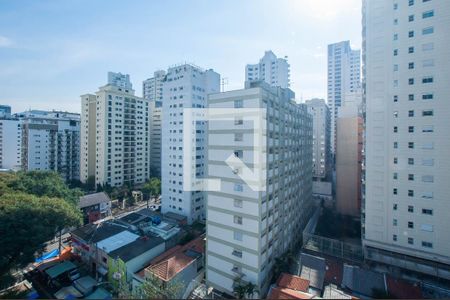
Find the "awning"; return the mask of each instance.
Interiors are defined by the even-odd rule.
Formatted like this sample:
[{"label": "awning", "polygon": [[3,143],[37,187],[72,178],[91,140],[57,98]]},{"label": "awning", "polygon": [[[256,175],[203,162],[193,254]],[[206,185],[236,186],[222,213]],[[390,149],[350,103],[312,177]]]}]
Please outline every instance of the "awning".
[{"label": "awning", "polygon": [[59,255],[59,249],[54,249],[54,250],[43,254],[43,255],[35,260],[36,264],[37,263],[43,262],[43,261],[48,259],[53,258]]},{"label": "awning", "polygon": [[65,261],[61,263],[56,265],[45,271],[52,279],[57,277],[62,274],[68,271],[75,269],[77,267],[72,262],[68,261]]},{"label": "awning", "polygon": [[101,266],[97,268],[97,272],[102,275],[104,276],[105,275],[108,273],[108,270]]}]

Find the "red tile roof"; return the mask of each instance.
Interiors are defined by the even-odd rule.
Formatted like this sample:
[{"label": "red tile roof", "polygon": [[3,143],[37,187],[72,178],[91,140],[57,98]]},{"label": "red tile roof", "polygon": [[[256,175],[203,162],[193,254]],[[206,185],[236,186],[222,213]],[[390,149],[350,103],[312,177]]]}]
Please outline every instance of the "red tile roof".
[{"label": "red tile roof", "polygon": [[270,291],[270,292],[267,298],[270,299],[312,299],[314,296],[310,294],[285,288],[275,287],[273,287]]},{"label": "red tile roof", "polygon": [[191,250],[203,255],[205,250],[205,236],[203,235],[183,246],[176,246],[170,249],[164,253],[152,260],[149,266],[145,269],[145,273],[150,272],[165,281],[169,281],[177,274],[183,270],[197,259],[192,256],[187,255],[185,251]]},{"label": "red tile roof", "polygon": [[421,286],[414,285],[410,283],[403,280],[396,279],[388,275],[386,276],[387,286],[387,287],[389,294],[399,299],[421,299],[423,298],[422,291],[420,287]]},{"label": "red tile roof", "polygon": [[277,283],[278,287],[290,289],[303,292],[308,292],[310,281],[297,276],[286,273],[282,273],[278,279]]}]

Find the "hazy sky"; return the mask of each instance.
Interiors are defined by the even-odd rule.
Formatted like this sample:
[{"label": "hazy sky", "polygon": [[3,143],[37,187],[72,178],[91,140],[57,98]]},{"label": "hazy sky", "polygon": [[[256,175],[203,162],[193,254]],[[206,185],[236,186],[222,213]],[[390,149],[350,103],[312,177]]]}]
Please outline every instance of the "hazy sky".
[{"label": "hazy sky", "polygon": [[92,93],[106,83],[107,71],[129,73],[137,95],[142,95],[142,81],[151,76],[155,70],[183,62],[191,62],[204,68],[212,68],[229,80],[225,90],[243,88],[246,63],[256,63],[266,50],[271,49],[280,57],[287,55],[291,68],[291,85],[299,100],[315,97],[326,98],[326,56],[327,44],[350,39],[353,48],[361,48],[361,0],[178,0],[144,1],[82,0],[21,0],[0,0],[0,104],[10,104],[14,112],[31,109],[54,109],[80,112],[80,94]]}]

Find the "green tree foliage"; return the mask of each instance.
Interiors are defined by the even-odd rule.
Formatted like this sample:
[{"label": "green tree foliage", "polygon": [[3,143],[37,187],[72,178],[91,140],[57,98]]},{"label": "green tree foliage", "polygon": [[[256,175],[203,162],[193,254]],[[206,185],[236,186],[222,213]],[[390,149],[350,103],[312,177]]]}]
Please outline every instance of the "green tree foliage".
[{"label": "green tree foliage", "polygon": [[43,252],[46,242],[50,240],[62,229],[80,224],[81,215],[75,204],[75,198],[79,191],[69,190],[59,177],[55,178],[53,173],[47,172],[30,172],[30,174],[25,173],[11,174],[0,174],[0,283],[6,283],[10,277],[11,271],[21,268],[34,261],[36,255]]},{"label": "green tree foliage", "polygon": [[149,198],[153,197],[151,196],[156,196],[160,195],[161,191],[161,182],[159,178],[155,177],[153,177],[146,183],[144,185],[142,189],[142,192]]},{"label": "green tree foliage", "polygon": [[132,294],[127,291],[119,293],[119,298],[124,298],[128,299],[132,298],[139,299],[179,299],[183,296],[184,290],[184,286],[182,282],[173,279],[168,282],[162,280],[153,274],[149,273],[146,277],[144,281],[134,294],[129,295]]}]

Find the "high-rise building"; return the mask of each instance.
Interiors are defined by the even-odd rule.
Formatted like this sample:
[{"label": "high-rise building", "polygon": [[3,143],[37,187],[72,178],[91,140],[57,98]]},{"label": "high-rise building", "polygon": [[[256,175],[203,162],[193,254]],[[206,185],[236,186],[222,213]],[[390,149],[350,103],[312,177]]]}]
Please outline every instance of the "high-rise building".
[{"label": "high-rise building", "polygon": [[[134,185],[145,182],[150,176],[150,108],[149,101],[136,96],[134,90],[130,89],[132,83],[120,81],[113,84],[108,84],[100,88],[96,94],[81,95],[81,154],[80,173],[81,181],[104,185],[119,186],[126,184]],[[123,78],[129,78],[129,75],[122,75]]]},{"label": "high-rise building", "polygon": [[22,126],[22,130],[21,169],[26,171],[37,170],[50,170],[58,172],[66,181],[75,180],[79,180],[80,176],[80,114],[57,111],[47,111],[31,110],[14,115],[21,120]]},{"label": "high-rise building", "polygon": [[322,180],[329,179],[331,168],[330,129],[331,122],[330,117],[330,111],[324,99],[312,99],[305,102],[308,108],[309,113],[312,115],[313,123],[313,177],[317,180]]},{"label": "high-rise building", "polygon": [[113,85],[126,90],[132,90],[132,83],[131,83],[129,74],[125,74],[112,72],[108,72],[108,79],[107,83],[111,85]]},{"label": "high-rise building", "polygon": [[270,50],[265,52],[265,55],[260,59],[259,63],[255,64],[250,64],[246,65],[245,74],[246,81],[252,82],[253,81],[264,81],[272,86],[278,86],[284,88],[288,88],[290,85],[290,66],[287,61],[287,57],[283,58],[279,58]]},{"label": "high-rise building", "polygon": [[363,242],[367,259],[387,263],[411,270],[450,279],[450,236],[448,232],[450,225],[448,214],[450,207],[449,197],[450,193],[450,132],[449,128],[450,110],[449,96],[450,92],[450,1],[416,0],[401,1],[395,0],[364,0],[363,5],[363,43],[365,104],[366,108],[365,133],[365,193],[363,200]]},{"label": "high-rise building", "polygon": [[[212,70],[204,70],[189,63],[169,68],[163,84],[163,95],[162,142],[162,213],[170,212],[186,216],[189,224],[196,220],[205,220],[205,208],[204,193],[200,191],[184,191],[183,186],[183,164],[184,160],[183,147],[183,108],[205,108],[208,94],[220,92],[220,75]],[[197,151],[195,159],[197,168],[196,172],[198,177],[203,177],[205,173],[205,121],[197,125],[196,144]]]},{"label": "high-rise building", "polygon": [[6,107],[6,111],[0,107],[0,128],[0,169],[6,169],[19,170],[21,169],[22,129],[22,122],[17,118],[11,116],[11,108],[8,106],[2,106]]},{"label": "high-rise building", "polygon": [[328,83],[327,87],[328,95],[328,103],[331,113],[331,151],[334,155],[336,144],[336,121],[338,113],[338,109],[343,102],[346,95],[355,92],[360,92],[361,86],[361,78],[360,71],[361,67],[360,50],[352,50],[349,41],[344,41],[337,43],[328,45]]},{"label": "high-rise building", "polygon": [[[312,119],[305,104],[298,105],[293,100],[294,94],[291,90],[278,87],[271,87],[263,82],[246,84],[248,88],[209,95],[208,102],[208,109],[261,109],[260,125],[254,130],[255,120],[251,119],[254,113],[233,111],[216,113],[230,118],[228,120],[208,121],[208,171],[207,178],[221,179],[220,190],[207,192],[207,240],[206,277],[208,285],[228,294],[232,295],[235,286],[249,282],[255,283],[260,298],[265,296],[269,286],[275,259],[295,245],[311,214],[312,202]],[[250,174],[242,166],[234,165],[231,169],[227,164],[229,157],[239,158],[255,175],[250,176],[251,186],[241,177]]]},{"label": "high-rise building", "polygon": [[151,176],[157,177],[161,177],[161,149],[162,127],[162,111],[163,89],[163,84],[166,74],[165,70],[159,70],[154,73],[154,77],[148,79],[143,82],[143,97],[150,101],[151,143],[151,154],[150,152],[151,162],[150,166],[151,170]]},{"label": "high-rise building", "polygon": [[164,70],[159,70],[154,72],[154,77],[148,79],[144,81],[143,82],[143,98],[144,98],[151,101],[162,101],[163,93],[162,91],[163,83],[166,73]]}]

